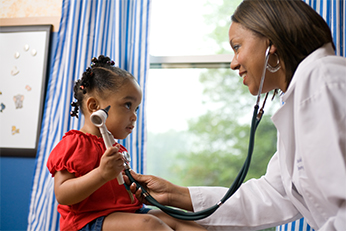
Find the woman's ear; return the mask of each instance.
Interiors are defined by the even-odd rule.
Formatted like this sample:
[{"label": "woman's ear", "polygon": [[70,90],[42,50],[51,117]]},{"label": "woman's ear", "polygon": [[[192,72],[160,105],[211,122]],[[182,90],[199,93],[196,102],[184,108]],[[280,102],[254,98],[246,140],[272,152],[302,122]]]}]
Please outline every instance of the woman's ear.
[{"label": "woman's ear", "polygon": [[86,101],[87,111],[90,113],[92,113],[100,109],[98,101],[93,97],[89,97]]},{"label": "woman's ear", "polygon": [[271,47],[269,52],[271,53],[269,54],[274,54],[277,50],[276,46],[273,44],[271,44]]}]

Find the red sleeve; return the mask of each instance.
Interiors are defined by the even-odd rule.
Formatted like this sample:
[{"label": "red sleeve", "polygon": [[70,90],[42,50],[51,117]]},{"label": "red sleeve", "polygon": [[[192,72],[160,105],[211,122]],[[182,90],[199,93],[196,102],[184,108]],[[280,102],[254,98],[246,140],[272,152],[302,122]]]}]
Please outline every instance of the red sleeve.
[{"label": "red sleeve", "polygon": [[[47,166],[50,173],[54,176],[57,171],[66,170],[71,173],[74,173],[76,177],[82,176],[95,168],[99,166],[101,156],[102,156],[106,149],[102,138],[99,138],[93,135],[87,134],[82,133],[78,131],[69,131],[63,138],[56,146],[51,152],[47,162]],[[119,152],[128,151],[121,145]]]},{"label": "red sleeve", "polygon": [[104,151],[101,145],[96,145],[90,137],[73,134],[68,135],[68,132],[51,152],[47,162],[47,167],[53,177],[57,171],[67,170],[68,172],[73,173],[78,177],[85,174],[93,169],[99,165],[100,158]]}]

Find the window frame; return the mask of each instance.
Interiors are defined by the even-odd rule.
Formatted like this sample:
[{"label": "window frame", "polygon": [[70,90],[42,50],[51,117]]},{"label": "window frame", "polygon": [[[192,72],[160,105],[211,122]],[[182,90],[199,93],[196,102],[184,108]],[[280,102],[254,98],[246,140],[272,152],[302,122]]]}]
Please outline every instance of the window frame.
[{"label": "window frame", "polygon": [[234,54],[217,54],[213,55],[203,55],[181,56],[154,56],[150,55],[150,69],[155,69],[176,68],[186,69],[195,68],[230,68],[230,62],[232,61]]}]

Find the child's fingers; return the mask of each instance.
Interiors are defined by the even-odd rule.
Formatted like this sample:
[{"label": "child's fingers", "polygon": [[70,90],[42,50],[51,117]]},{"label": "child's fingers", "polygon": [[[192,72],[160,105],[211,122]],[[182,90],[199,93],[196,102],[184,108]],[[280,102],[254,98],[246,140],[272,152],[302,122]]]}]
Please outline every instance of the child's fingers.
[{"label": "child's fingers", "polygon": [[111,156],[117,153],[118,153],[119,149],[119,146],[115,146],[107,148],[104,154],[106,156]]}]

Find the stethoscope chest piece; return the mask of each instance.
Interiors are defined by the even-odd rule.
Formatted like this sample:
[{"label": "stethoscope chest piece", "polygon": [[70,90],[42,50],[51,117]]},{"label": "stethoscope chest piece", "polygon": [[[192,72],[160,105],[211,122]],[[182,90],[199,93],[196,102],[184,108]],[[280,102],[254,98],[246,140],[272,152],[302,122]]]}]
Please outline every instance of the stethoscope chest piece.
[{"label": "stethoscope chest piece", "polygon": [[131,157],[129,153],[125,151],[122,152],[122,153],[124,160],[128,163],[132,162],[131,161]]}]

